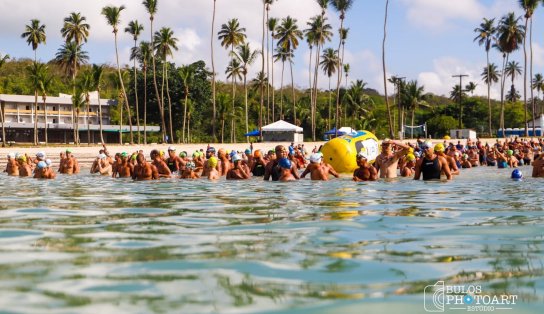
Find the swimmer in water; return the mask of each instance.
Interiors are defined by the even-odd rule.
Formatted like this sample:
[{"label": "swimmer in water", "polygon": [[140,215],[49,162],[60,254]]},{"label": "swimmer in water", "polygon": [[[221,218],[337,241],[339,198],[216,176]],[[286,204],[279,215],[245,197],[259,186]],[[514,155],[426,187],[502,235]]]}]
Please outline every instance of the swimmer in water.
[{"label": "swimmer in water", "polygon": [[208,169],[207,176],[208,180],[219,180],[221,176],[220,175],[219,171],[217,169],[218,161],[217,157],[213,156],[211,156],[207,161],[207,166],[206,168]]},{"label": "swimmer in water", "polygon": [[302,173],[301,178],[304,178],[309,172],[311,175],[311,180],[316,181],[329,181],[329,174],[330,174],[337,178],[340,176],[338,174],[330,165],[323,163],[323,155],[320,153],[315,153],[310,156],[310,164],[306,168],[304,172]]},{"label": "swimmer in water", "polygon": [[367,157],[363,153],[359,153],[356,158],[357,158],[357,165],[360,167],[354,171],[353,176],[353,181],[357,182],[368,181],[376,181],[378,178],[378,173],[375,167],[372,166],[368,161]]},{"label": "swimmer in water", "polygon": [[235,154],[232,158],[232,159],[234,166],[228,172],[226,176],[227,181],[228,180],[246,180],[250,178],[250,171],[247,165],[242,162],[242,158],[239,154]]},{"label": "swimmer in water", "polygon": [[285,182],[288,181],[294,181],[298,179],[293,175],[292,170],[294,166],[288,158],[284,157],[283,157],[279,159],[278,164],[278,165],[280,169],[280,174],[279,181]]}]

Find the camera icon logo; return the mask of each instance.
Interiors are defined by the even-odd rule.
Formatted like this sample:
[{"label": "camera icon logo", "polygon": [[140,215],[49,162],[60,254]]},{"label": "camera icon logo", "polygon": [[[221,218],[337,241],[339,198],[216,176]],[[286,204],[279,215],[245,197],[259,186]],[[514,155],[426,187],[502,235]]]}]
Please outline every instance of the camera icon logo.
[{"label": "camera icon logo", "polygon": [[438,281],[433,285],[429,285],[424,288],[424,308],[426,312],[444,312],[445,297],[444,294],[445,294],[444,281]]}]

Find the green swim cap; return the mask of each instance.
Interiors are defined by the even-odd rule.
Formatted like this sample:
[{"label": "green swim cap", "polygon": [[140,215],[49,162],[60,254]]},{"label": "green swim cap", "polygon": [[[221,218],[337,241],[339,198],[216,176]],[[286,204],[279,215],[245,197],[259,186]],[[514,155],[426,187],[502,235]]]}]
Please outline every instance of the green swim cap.
[{"label": "green swim cap", "polygon": [[188,155],[187,154],[184,150],[183,152],[180,152],[179,157],[184,158]]},{"label": "green swim cap", "polygon": [[131,156],[131,160],[135,160],[133,161],[137,160],[137,156],[138,155],[134,154]]},{"label": "green swim cap", "polygon": [[66,153],[72,153],[72,149],[68,148],[66,149]]},{"label": "green swim cap", "polygon": [[128,157],[128,154],[126,152],[122,152],[121,155],[123,157]]},{"label": "green swim cap", "polygon": [[512,150],[508,150],[507,153],[509,156],[512,156],[514,152]]}]

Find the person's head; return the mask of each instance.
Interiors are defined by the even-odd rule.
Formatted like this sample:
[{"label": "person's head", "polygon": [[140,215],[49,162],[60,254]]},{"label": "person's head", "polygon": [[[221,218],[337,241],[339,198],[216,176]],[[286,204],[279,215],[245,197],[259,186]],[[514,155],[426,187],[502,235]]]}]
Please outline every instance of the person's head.
[{"label": "person's head", "polygon": [[406,166],[411,167],[415,165],[416,159],[416,158],[414,154],[407,154],[406,157]]},{"label": "person's head", "polygon": [[174,158],[176,155],[176,151],[175,147],[170,146],[169,148],[168,146],[168,153],[169,157]]},{"label": "person's head", "polygon": [[71,157],[72,155],[72,150],[68,148],[67,150],[66,148],[66,157]]},{"label": "person's head", "polygon": [[151,151],[150,154],[151,159],[154,160],[160,157],[160,154],[158,150],[155,149]]},{"label": "person's head", "polygon": [[214,147],[209,147],[208,149],[207,147],[206,154],[206,158],[208,158],[208,159],[212,157],[213,156],[215,156],[216,151]]},{"label": "person's head", "polygon": [[256,150],[253,155],[255,159],[256,157],[257,159],[262,157],[262,151],[260,150]]},{"label": "person's head", "polygon": [[279,159],[279,163],[278,163],[281,169],[285,170],[290,169],[292,165],[290,160],[287,158],[283,157]]},{"label": "person's head", "polygon": [[190,172],[194,171],[196,168],[196,166],[194,162],[190,161],[191,162],[187,162],[186,166],[186,170]]},{"label": "person's head", "polygon": [[20,162],[18,163],[22,165],[26,163],[27,161],[26,157],[25,155],[22,155],[18,156],[17,161]]},{"label": "person's head", "polygon": [[60,154],[60,159],[64,159],[66,155],[67,154],[63,151],[61,151]]},{"label": "person's head", "polygon": [[509,150],[508,149],[507,154],[509,157],[513,156],[514,152],[513,150]]},{"label": "person's head", "polygon": [[267,158],[270,160],[275,160],[277,158],[276,153],[274,150],[269,150],[267,154]]},{"label": "person's head", "polygon": [[222,159],[226,158],[227,155],[225,149],[221,148],[218,151],[218,156],[221,160]]},{"label": "person's head", "polygon": [[288,156],[288,152],[286,148],[282,145],[279,145],[275,147],[276,158],[286,158]]},{"label": "person's head", "polygon": [[392,143],[390,139],[386,139],[381,142],[382,153],[390,153],[392,150]]},{"label": "person's head", "polygon": [[187,156],[187,152],[183,151],[181,153],[180,151],[179,157],[182,158],[186,158]]},{"label": "person's head", "polygon": [[310,156],[310,162],[313,164],[320,164],[322,161],[323,157],[321,153],[315,153]]},{"label": "person's head", "polygon": [[126,162],[128,159],[128,153],[124,152],[123,151],[120,155],[120,159],[122,162]]},{"label": "person's head", "polygon": [[145,164],[146,160],[145,161],[145,157],[143,153],[138,153],[137,157],[136,158],[137,163],[140,165],[141,165]]},{"label": "person's head", "polygon": [[433,143],[429,141],[425,141],[422,146],[423,151],[426,156],[428,157],[432,157],[434,153],[434,149],[432,144]]},{"label": "person's head", "polygon": [[357,155],[357,165],[360,167],[367,167],[368,165],[368,160],[366,156],[361,152],[360,151]]},{"label": "person's head", "polygon": [[247,157],[251,157],[252,154],[251,149],[246,149],[244,152]]},{"label": "person's head", "polygon": [[51,167],[52,163],[51,159],[46,159],[46,162],[45,160],[47,167]]},{"label": "person's head", "polygon": [[41,171],[45,170],[46,167],[47,169],[47,163],[44,161],[39,161],[37,164],[37,169],[41,170]]},{"label": "person's head", "polygon": [[8,161],[15,160],[16,158],[16,154],[14,153],[8,153],[7,157]]},{"label": "person's head", "polygon": [[211,169],[216,168],[218,164],[218,160],[217,157],[213,156],[209,158],[207,162],[208,162],[208,167]]},{"label": "person's head", "polygon": [[231,158],[232,158],[232,162],[234,163],[234,167],[237,168],[238,168],[239,165],[241,160],[242,160],[242,157],[238,154],[235,153]]},{"label": "person's head", "polygon": [[441,143],[439,143],[435,145],[434,148],[435,153],[440,156],[443,156],[445,152],[445,148],[443,144]]},{"label": "person's head", "polygon": [[36,158],[40,161],[45,161],[46,158],[46,154],[43,152],[39,152],[36,154]]}]

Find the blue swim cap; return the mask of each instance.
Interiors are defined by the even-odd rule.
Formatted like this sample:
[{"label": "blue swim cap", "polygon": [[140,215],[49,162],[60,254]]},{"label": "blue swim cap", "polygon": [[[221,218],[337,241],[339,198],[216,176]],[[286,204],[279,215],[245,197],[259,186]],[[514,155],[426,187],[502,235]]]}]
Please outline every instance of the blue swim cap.
[{"label": "blue swim cap", "polygon": [[47,167],[47,165],[45,161],[42,161],[38,162],[37,166],[39,169],[43,169]]},{"label": "blue swim cap", "polygon": [[279,161],[279,166],[282,168],[286,169],[290,169],[291,167],[291,161],[289,159],[285,158],[281,158]]},{"label": "blue swim cap", "polygon": [[235,155],[238,153],[234,150],[233,149],[230,153],[230,156],[231,158],[235,156],[233,155]]},{"label": "blue swim cap", "polygon": [[245,154],[251,154],[251,150],[250,149],[246,149],[245,152]]},{"label": "blue swim cap", "polygon": [[523,179],[523,175],[521,171],[519,169],[515,169],[515,171],[514,169],[511,175],[511,179],[515,180],[516,181],[521,181]]}]

